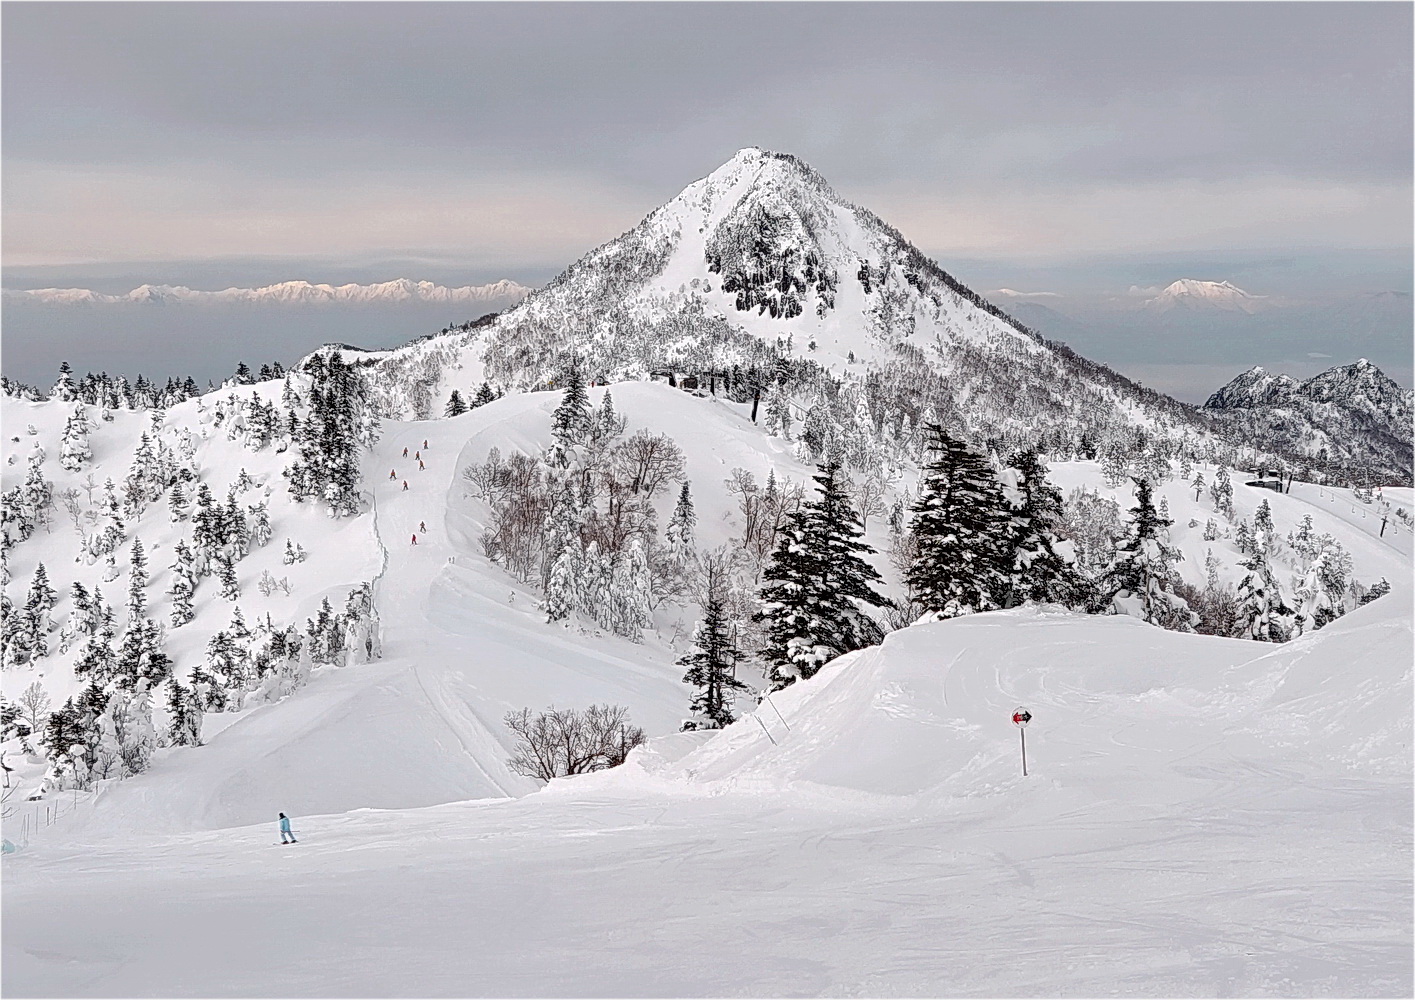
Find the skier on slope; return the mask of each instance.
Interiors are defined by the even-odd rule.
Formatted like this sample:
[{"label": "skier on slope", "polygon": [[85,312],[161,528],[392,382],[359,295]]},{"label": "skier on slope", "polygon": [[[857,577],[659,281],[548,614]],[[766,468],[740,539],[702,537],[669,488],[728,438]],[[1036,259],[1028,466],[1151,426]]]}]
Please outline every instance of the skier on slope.
[{"label": "skier on slope", "polygon": [[422,460],[419,460],[419,470],[421,471],[425,470],[425,466]]},{"label": "skier on slope", "polygon": [[420,521],[418,530],[425,533],[426,531],[425,522]]},{"label": "skier on slope", "polygon": [[279,828],[281,836],[281,844],[292,843],[297,843],[296,839],[293,835],[289,818],[283,812],[279,812]]},{"label": "skier on slope", "polygon": [[390,480],[396,480],[396,469],[390,469]]},{"label": "skier on slope", "polygon": [[417,536],[414,532],[411,539],[411,545],[416,546],[417,544]]},{"label": "skier on slope", "polygon": [[405,446],[402,453],[405,458],[408,456],[408,448]]},{"label": "skier on slope", "polygon": [[404,491],[407,491],[409,488],[407,481],[403,481],[403,487],[402,487]]},{"label": "skier on slope", "polygon": [[422,447],[425,449],[428,448],[428,441],[425,439]]}]

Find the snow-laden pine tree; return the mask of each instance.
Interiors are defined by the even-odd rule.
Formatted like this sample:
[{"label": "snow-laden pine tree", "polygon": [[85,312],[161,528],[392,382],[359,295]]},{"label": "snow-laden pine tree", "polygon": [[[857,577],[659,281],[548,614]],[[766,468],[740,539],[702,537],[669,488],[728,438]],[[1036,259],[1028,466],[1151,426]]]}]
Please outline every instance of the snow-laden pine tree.
[{"label": "snow-laden pine tree", "polygon": [[194,616],[192,600],[196,591],[198,578],[194,566],[194,556],[183,540],[178,540],[174,550],[174,562],[172,566],[172,583],[169,589],[172,605],[170,614],[171,622],[174,627],[179,627],[191,621]]},{"label": "snow-laden pine tree", "polygon": [[217,575],[221,586],[220,593],[222,598],[233,601],[239,599],[240,591],[233,558],[223,554],[217,558],[218,571]]},{"label": "snow-laden pine tree", "polygon": [[269,542],[272,536],[272,527],[270,521],[267,502],[262,501],[249,508],[250,514],[250,541],[256,545],[263,547]]},{"label": "snow-laden pine tree", "polygon": [[1255,546],[1252,552],[1239,565],[1247,571],[1239,585],[1237,595],[1239,619],[1243,636],[1260,641],[1285,642],[1290,636],[1288,619],[1292,612],[1284,600],[1277,580],[1262,546]]},{"label": "snow-laden pine tree", "polygon": [[364,378],[357,367],[345,363],[340,353],[335,351],[326,356],[316,353],[304,366],[311,378],[308,396],[308,414],[297,424],[295,436],[297,460],[285,470],[292,495],[297,502],[313,499],[324,500],[332,517],[356,514],[361,504],[358,493],[361,453],[376,444],[379,434],[379,421]]},{"label": "snow-laden pine tree", "polygon": [[560,552],[552,564],[544,589],[544,605],[548,623],[568,618],[583,602],[581,594],[583,552],[578,536],[572,536],[561,545]]},{"label": "snow-laden pine tree", "polygon": [[735,721],[733,706],[735,692],[751,690],[748,685],[736,677],[736,666],[741,657],[735,638],[735,627],[726,614],[727,595],[730,579],[724,559],[709,558],[704,568],[704,590],[703,616],[695,630],[693,640],[694,650],[679,659],[677,664],[688,668],[682,681],[696,688],[688,706],[694,717],[682,723],[682,730],[720,729]]},{"label": "snow-laden pine tree", "polygon": [[479,388],[470,405],[473,409],[487,404],[495,400],[497,396],[488,383],[484,381]]},{"label": "snow-laden pine tree", "polygon": [[184,686],[173,676],[168,682],[167,708],[169,721],[167,736],[172,746],[201,746],[200,736],[203,713],[200,698],[194,690]]},{"label": "snow-laden pine tree", "polygon": [[43,562],[39,563],[32,578],[23,611],[23,627],[27,635],[27,642],[31,659],[37,659],[48,655],[48,635],[54,628],[52,613],[58,595],[50,584]]},{"label": "snow-laden pine tree", "polygon": [[1220,513],[1231,520],[1233,516],[1233,490],[1227,467],[1220,466],[1213,483],[1210,488],[1210,493],[1216,512]]},{"label": "snow-laden pine tree", "polygon": [[1197,619],[1183,599],[1169,590],[1174,564],[1182,559],[1182,553],[1169,542],[1168,529],[1172,522],[1160,516],[1153,503],[1152,487],[1146,479],[1137,479],[1136,484],[1136,506],[1130,509],[1131,518],[1125,539],[1119,544],[1115,557],[1104,578],[1104,584],[1112,595],[1112,613],[1130,615],[1171,630],[1192,631]]},{"label": "snow-laden pine tree", "polygon": [[651,625],[652,585],[647,556],[642,539],[635,536],[616,556],[610,581],[608,598],[611,611],[611,629],[617,634],[639,642],[641,629]]},{"label": "snow-laden pine tree", "polygon": [[450,418],[458,416],[468,411],[468,406],[458,390],[454,388],[451,392],[448,401],[444,410],[444,417]]},{"label": "snow-laden pine tree", "polygon": [[133,623],[145,616],[147,605],[145,589],[149,581],[149,575],[147,571],[148,561],[140,538],[135,537],[130,552],[130,569],[128,595],[126,607],[128,622]]},{"label": "snow-laden pine tree", "polygon": [[551,430],[553,441],[549,461],[554,467],[565,468],[571,464],[574,449],[586,442],[591,428],[591,410],[582,372],[579,363],[574,362],[565,375],[565,386],[561,401],[552,415]]},{"label": "snow-laden pine tree", "polygon": [[67,360],[61,361],[58,377],[50,393],[50,398],[60,402],[74,402],[77,398],[77,390],[72,375],[72,368]]},{"label": "snow-laden pine tree", "polygon": [[786,517],[760,593],[761,608],[754,620],[766,623],[766,642],[762,652],[771,689],[777,690],[815,674],[829,659],[879,641],[883,637],[879,625],[863,611],[864,606],[882,607],[887,601],[873,587],[880,577],[864,557],[875,552],[864,540],[858,517],[846,493],[838,464],[826,463],[813,477],[818,493]]},{"label": "snow-laden pine tree", "polygon": [[686,569],[697,559],[697,551],[695,533],[697,518],[692,501],[689,482],[685,480],[681,487],[679,496],[665,529],[664,539],[669,557],[675,564]]},{"label": "snow-laden pine tree", "polygon": [[75,406],[65,425],[60,448],[60,464],[66,471],[75,472],[80,470],[93,458],[89,439],[89,433],[92,423],[87,415],[85,405],[79,401]]},{"label": "snow-laden pine tree", "polygon": [[913,506],[910,527],[917,547],[917,556],[906,576],[912,598],[927,611],[946,618],[999,607],[1009,587],[1012,568],[1007,549],[1007,507],[998,479],[989,463],[934,423],[925,429],[933,457],[921,475],[920,494]]},{"label": "snow-laden pine tree", "polygon": [[1077,570],[1074,544],[1059,537],[1057,527],[1063,516],[1063,503],[1060,491],[1047,480],[1047,468],[1034,448],[1016,453],[998,480],[1007,503],[1008,529],[1005,545],[1008,558],[1003,567],[1008,578],[1004,606],[1011,606],[1027,601],[1061,603],[1074,606],[1082,599],[1083,582]]}]

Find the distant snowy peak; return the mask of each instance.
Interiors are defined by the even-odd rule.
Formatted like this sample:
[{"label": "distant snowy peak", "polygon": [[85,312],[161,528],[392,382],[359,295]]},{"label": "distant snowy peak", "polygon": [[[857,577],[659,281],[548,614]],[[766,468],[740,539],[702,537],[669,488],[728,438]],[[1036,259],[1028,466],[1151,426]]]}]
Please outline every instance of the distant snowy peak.
[{"label": "distant snowy peak", "polygon": [[1178,309],[1197,310],[1211,310],[1249,314],[1259,311],[1268,304],[1266,297],[1253,295],[1227,281],[1217,282],[1185,278],[1174,282],[1144,304],[1145,309],[1161,313]]},{"label": "distant snowy peak", "polygon": [[483,304],[504,307],[518,303],[530,293],[530,288],[506,279],[480,286],[447,287],[430,282],[401,278],[386,282],[364,285],[352,283],[336,286],[299,280],[283,282],[257,288],[229,288],[219,291],[201,291],[182,286],[144,284],[123,295],[108,295],[87,289],[55,288],[3,292],[7,300],[54,305],[151,304],[185,303],[206,304],[276,304],[280,305],[391,304],[415,302],[439,304]]}]

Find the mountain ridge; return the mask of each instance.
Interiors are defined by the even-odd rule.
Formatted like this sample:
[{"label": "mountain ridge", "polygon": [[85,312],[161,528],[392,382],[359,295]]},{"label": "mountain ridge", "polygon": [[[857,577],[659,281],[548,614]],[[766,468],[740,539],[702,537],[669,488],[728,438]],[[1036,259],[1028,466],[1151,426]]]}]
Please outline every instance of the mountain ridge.
[{"label": "mountain ridge", "polygon": [[350,303],[357,304],[377,304],[415,301],[429,303],[469,303],[519,301],[533,289],[505,278],[483,285],[453,287],[398,277],[386,282],[334,285],[296,279],[253,288],[231,287],[217,291],[198,290],[179,285],[143,284],[125,294],[113,295],[82,288],[5,289],[3,293],[7,300],[57,305],[161,304],[175,303],[210,304],[279,304],[320,305]]}]

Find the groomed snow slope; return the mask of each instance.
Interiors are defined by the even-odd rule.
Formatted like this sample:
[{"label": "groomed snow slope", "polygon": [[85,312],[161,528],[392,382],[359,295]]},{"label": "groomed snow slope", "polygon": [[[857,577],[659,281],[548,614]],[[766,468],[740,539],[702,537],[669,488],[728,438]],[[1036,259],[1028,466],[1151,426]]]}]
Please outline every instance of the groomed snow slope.
[{"label": "groomed snow slope", "polygon": [[[276,574],[310,581],[300,589],[314,595],[283,609],[281,594],[262,604],[242,562],[243,608],[272,609],[277,622],[312,616],[325,591],[338,603],[354,580],[374,579],[383,628],[383,660],[318,671],[310,684],[277,704],[206,717],[206,747],[160,752],[149,773],[105,786],[93,801],[63,802],[63,834],[99,839],[147,830],[203,830],[259,822],[279,810],[326,814],[364,807],[396,808],[528,793],[536,784],[505,767],[512,743],[501,719],[518,708],[583,707],[599,702],[621,704],[652,736],[675,731],[687,715],[688,690],[677,665],[697,612],[666,605],[640,644],[579,626],[547,627],[536,595],[486,559],[479,543],[486,506],[471,497],[460,470],[485,459],[492,446],[536,453],[550,442],[549,424],[559,393],[512,395],[451,420],[384,424],[384,434],[363,468],[372,512],[354,520],[332,521],[310,506],[274,502],[276,542],[249,558],[265,560]],[[745,467],[763,481],[769,468],[800,482],[809,476],[784,441],[763,436],[736,407],[654,384],[625,384],[611,390],[631,434],[642,427],[670,434],[685,450],[699,518],[698,541],[705,549],[728,541],[734,504],[722,485],[733,466]],[[199,593],[203,612],[195,624],[171,631],[184,675],[211,633],[228,621],[232,604],[216,597],[209,582]],[[66,591],[69,534],[57,525],[54,534],[18,546],[12,598],[39,558],[49,563],[57,590]],[[242,465],[269,478],[274,500],[283,502],[279,469],[290,456],[246,452],[219,435],[208,442],[232,478]],[[52,655],[35,668],[5,672],[5,690],[12,698],[38,676],[59,701],[76,687],[64,659]],[[139,530],[162,565],[175,542],[162,508],[151,510]],[[309,562],[282,568],[276,551],[286,529],[312,552]],[[13,840],[24,815],[43,815],[47,802],[21,804],[4,825]],[[148,589],[164,618],[165,569]],[[50,404],[21,404],[49,419],[68,409]],[[659,497],[660,524],[667,520],[675,495]],[[321,587],[318,572],[327,565],[331,583],[348,579],[350,585]],[[425,470],[401,453],[423,453]],[[380,544],[386,548],[386,569],[379,578]],[[123,580],[104,588],[117,600]],[[120,479],[126,455],[109,471]],[[65,597],[55,614],[60,621],[68,611]],[[590,399],[599,406],[605,390],[595,389]],[[45,473],[62,474],[51,457]]]},{"label": "groomed snow slope", "polygon": [[[6,860],[4,988],[9,995],[558,996],[787,995],[1203,995],[1408,996],[1411,992],[1410,594],[1405,587],[1301,641],[1278,647],[1164,632],[1124,618],[1087,618],[1045,609],[994,613],[895,632],[881,647],[844,658],[722,733],[665,737],[617,771],[554,783],[539,795],[404,811],[297,817],[298,847],[273,847],[273,824],[177,836],[142,830],[124,841],[85,846],[53,840]],[[1017,733],[1007,718],[1019,702],[1035,713],[1028,740],[1030,778],[1020,776]]]}]

